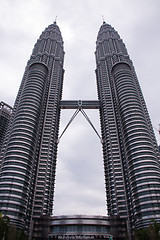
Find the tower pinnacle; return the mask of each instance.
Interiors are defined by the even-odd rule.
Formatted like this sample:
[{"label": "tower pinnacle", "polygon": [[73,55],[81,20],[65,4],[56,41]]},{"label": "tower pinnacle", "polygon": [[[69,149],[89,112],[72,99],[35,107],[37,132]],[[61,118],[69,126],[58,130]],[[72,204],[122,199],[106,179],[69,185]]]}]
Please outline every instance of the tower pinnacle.
[{"label": "tower pinnacle", "polygon": [[57,15],[55,18],[54,24],[58,23],[57,22]]},{"label": "tower pinnacle", "polygon": [[106,23],[103,15],[102,14],[103,24],[105,24]]}]

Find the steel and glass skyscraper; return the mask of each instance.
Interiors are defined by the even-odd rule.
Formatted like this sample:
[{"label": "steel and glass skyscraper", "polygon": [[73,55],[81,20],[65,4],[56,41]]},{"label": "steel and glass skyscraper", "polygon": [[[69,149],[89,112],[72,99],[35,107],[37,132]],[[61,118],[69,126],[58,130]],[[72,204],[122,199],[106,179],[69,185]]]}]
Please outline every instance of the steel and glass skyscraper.
[{"label": "steel and glass skyscraper", "polygon": [[133,65],[129,57],[125,46],[117,32],[109,25],[104,22],[99,31],[97,39],[96,54],[96,62],[97,66],[96,73],[97,77],[98,97],[101,104],[100,113],[101,126],[103,143],[104,168],[105,172],[105,179],[107,198],[108,212],[110,216],[118,215],[122,218],[126,218],[131,228],[142,228],[147,226],[152,219],[160,221],[160,164],[158,150],[150,119],[146,107]]},{"label": "steel and glass skyscraper", "polygon": [[58,25],[55,23],[47,27],[40,37],[35,45],[30,59],[27,64],[20,88],[15,102],[9,136],[6,140],[5,149],[3,154],[0,175],[0,211],[10,217],[12,223],[21,228],[28,227],[32,221],[42,215],[51,215],[52,211],[56,163],[58,132],[59,126],[60,110],[59,106],[62,94],[63,74],[63,64],[64,54],[62,37]]},{"label": "steel and glass skyscraper", "polygon": [[76,113],[84,108],[92,109],[90,108],[100,109],[100,115],[104,162],[105,182],[107,199],[108,213],[110,217],[118,216],[122,221],[126,220],[130,233],[133,228],[142,228],[148,226],[152,218],[158,221],[160,220],[160,167],[159,154],[157,145],[151,123],[133,65],[129,57],[125,46],[117,32],[109,25],[104,22],[98,33],[96,50],[95,54],[97,67],[96,71],[98,95],[98,101],[61,101],[63,80],[63,66],[64,54],[62,37],[59,29],[56,23],[52,24],[43,32],[35,45],[30,59],[28,62],[17,97],[14,107],[11,121],[1,155],[0,182],[0,212],[9,216],[12,223],[21,228],[25,227],[31,231],[33,223],[42,216],[42,221],[52,214],[53,200],[55,180],[56,162],[60,113],[61,108],[68,108],[77,109]]},{"label": "steel and glass skyscraper", "polygon": [[0,152],[4,141],[4,140],[8,127],[12,111],[12,107],[5,103],[1,101],[0,104]]}]

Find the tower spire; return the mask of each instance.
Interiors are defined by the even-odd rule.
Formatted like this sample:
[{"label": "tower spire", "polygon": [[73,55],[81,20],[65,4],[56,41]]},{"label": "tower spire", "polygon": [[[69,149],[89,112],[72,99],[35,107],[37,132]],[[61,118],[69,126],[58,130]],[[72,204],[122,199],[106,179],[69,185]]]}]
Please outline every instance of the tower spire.
[{"label": "tower spire", "polygon": [[102,14],[103,23],[106,23],[103,15]]},{"label": "tower spire", "polygon": [[55,18],[54,24],[58,23],[57,22],[57,15]]}]

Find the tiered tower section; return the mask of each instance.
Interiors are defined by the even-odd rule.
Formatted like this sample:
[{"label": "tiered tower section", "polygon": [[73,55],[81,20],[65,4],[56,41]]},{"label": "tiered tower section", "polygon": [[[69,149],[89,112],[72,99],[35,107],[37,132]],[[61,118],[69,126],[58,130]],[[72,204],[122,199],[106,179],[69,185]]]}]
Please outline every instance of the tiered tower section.
[{"label": "tiered tower section", "polygon": [[31,221],[43,215],[51,215],[52,211],[55,176],[56,165],[57,147],[58,131],[59,127],[60,109],[59,105],[62,95],[63,73],[64,73],[63,66],[64,54],[62,37],[58,26],[55,23],[47,27],[36,43],[29,61],[28,62],[17,97],[14,108],[10,130],[2,160],[0,175],[0,211],[10,217],[12,223],[21,228],[25,227],[29,228]]},{"label": "tiered tower section", "polygon": [[97,67],[96,71],[97,79],[98,95],[101,105],[100,113],[103,144],[104,165],[108,212],[110,216],[117,215],[126,219],[131,228],[140,228],[145,227],[150,223],[151,219],[160,220],[160,163],[157,145],[150,120],[142,94],[133,65],[129,57],[125,46],[117,32],[109,25],[104,22],[99,31],[97,39],[96,56],[96,61]]}]

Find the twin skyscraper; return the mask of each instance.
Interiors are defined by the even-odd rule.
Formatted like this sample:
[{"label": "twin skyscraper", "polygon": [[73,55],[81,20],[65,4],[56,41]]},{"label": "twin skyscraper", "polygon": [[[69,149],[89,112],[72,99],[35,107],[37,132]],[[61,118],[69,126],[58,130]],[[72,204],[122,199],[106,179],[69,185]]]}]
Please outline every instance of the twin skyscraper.
[{"label": "twin skyscraper", "polygon": [[[160,164],[158,148],[151,123],[144,100],[136,75],[135,71],[124,44],[117,32],[109,25],[103,22],[98,34],[96,45],[96,75],[97,83],[99,108],[102,137],[106,194],[107,198],[107,207],[109,216],[118,216],[127,223],[128,229],[131,233],[134,228],[144,228],[148,226],[152,218],[160,222]],[[63,42],[60,30],[55,22],[46,28],[35,45],[30,59],[27,64],[26,68],[15,103],[11,120],[1,152],[0,165],[0,212],[8,216],[11,222],[19,228],[25,228],[30,232],[34,227],[34,223],[43,215],[51,216],[52,212],[56,169],[57,147],[59,128],[64,71],[63,66],[64,57]]]}]

